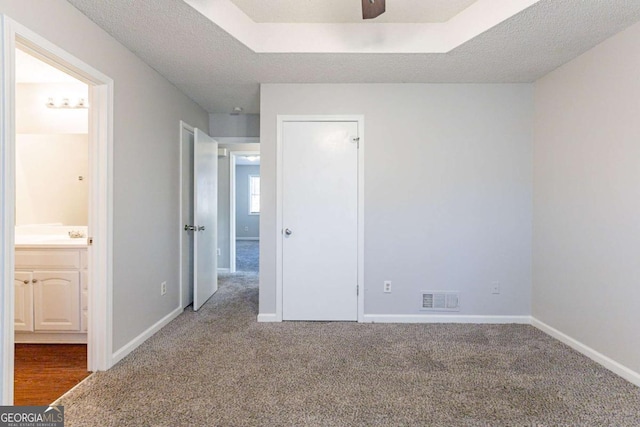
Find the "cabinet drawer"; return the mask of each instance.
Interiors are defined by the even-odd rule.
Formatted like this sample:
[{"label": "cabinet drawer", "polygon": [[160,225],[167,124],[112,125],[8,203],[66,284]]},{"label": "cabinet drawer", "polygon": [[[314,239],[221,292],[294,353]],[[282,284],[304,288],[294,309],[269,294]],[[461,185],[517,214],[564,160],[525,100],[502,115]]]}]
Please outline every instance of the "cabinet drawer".
[{"label": "cabinet drawer", "polygon": [[42,268],[51,269],[76,269],[80,268],[80,255],[78,250],[15,250],[15,262],[16,268],[23,269],[38,269]]}]

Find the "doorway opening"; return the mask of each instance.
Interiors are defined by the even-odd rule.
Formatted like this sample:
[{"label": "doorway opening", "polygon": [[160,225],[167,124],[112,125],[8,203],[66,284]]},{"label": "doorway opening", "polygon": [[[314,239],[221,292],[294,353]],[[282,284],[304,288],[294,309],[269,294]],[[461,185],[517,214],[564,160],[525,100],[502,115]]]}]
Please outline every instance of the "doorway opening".
[{"label": "doorway opening", "polygon": [[230,184],[229,188],[230,196],[229,222],[230,226],[229,236],[230,250],[231,272],[259,273],[260,203],[260,151],[232,151],[230,158]]},{"label": "doorway opening", "polygon": [[15,297],[14,301],[15,355],[14,404],[19,405],[48,405],[89,375],[87,363],[88,285],[87,245],[89,212],[89,86],[65,72],[40,60],[18,45],[15,53],[16,69],[15,103]]},{"label": "doorway opening", "polygon": [[[185,225],[195,224],[193,207],[194,201],[194,182],[193,178],[194,156],[194,128],[182,121],[180,128],[181,172],[181,215],[180,226]],[[181,284],[182,300],[181,307],[184,309],[192,305],[194,300],[194,231],[185,229],[180,232],[181,248]]]},{"label": "doorway opening", "polygon": [[217,243],[218,239],[218,143],[204,132],[180,121],[180,168],[179,191],[180,196],[179,217],[179,261],[181,294],[179,309],[182,310],[190,306],[195,311],[199,310],[218,289]]},{"label": "doorway opening", "polygon": [[[0,186],[0,237],[0,290],[3,302],[0,350],[2,387],[0,398],[3,405],[14,405],[14,390],[16,343],[28,337],[29,344],[47,345],[80,344],[80,369],[84,372],[109,369],[113,365],[112,342],[112,269],[113,80],[10,18],[0,14],[2,48],[0,53],[2,67],[0,91]],[[67,74],[66,82],[83,88],[81,96],[66,86],[63,93],[52,93],[53,87],[48,87],[44,96],[35,88],[52,82],[17,81],[17,60],[38,60],[58,73]],[[78,215],[78,205],[66,211],[76,212],[63,220],[46,218],[42,215],[65,210],[63,201],[78,197],[85,209]],[[59,118],[45,132],[39,133],[28,127],[39,115]],[[40,188],[32,177],[40,175],[60,179],[55,190]],[[87,117],[80,131],[62,116],[62,110]],[[43,365],[39,369],[50,383],[57,381],[48,376]],[[18,99],[18,89],[25,89],[26,101]],[[39,159],[39,169],[33,167],[33,159]],[[20,117],[23,113],[30,119],[25,123]],[[82,159],[86,159],[86,169],[81,169]],[[63,146],[67,151],[50,151]],[[70,134],[71,138],[62,138],[62,134]],[[42,67],[36,74],[45,73]],[[45,184],[53,185],[54,178]],[[60,126],[70,126],[62,131]]]}]

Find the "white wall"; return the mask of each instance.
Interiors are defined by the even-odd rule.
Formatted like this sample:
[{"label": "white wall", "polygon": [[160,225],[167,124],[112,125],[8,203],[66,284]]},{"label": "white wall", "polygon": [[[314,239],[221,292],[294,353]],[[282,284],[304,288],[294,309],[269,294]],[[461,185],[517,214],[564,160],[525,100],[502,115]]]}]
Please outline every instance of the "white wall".
[{"label": "white wall", "polygon": [[640,372],[640,171],[640,43],[640,24],[636,24],[536,82],[535,90],[533,295],[533,313],[534,317],[635,371]]},{"label": "white wall", "polygon": [[[202,129],[208,129],[208,114],[152,69],[76,9],[64,0],[0,0],[0,11],[44,37],[113,79],[115,83],[114,108],[114,161],[113,304],[113,347],[115,352],[179,306],[178,272],[179,154],[179,119]],[[167,280],[168,290],[166,296],[160,296],[160,284]]]},{"label": "white wall", "polygon": [[49,108],[45,105],[49,97],[60,98],[66,95],[73,102],[80,98],[88,99],[88,86],[83,83],[18,83],[16,90],[16,133],[21,134],[88,134],[88,109],[55,109]]},{"label": "white wall", "polygon": [[[266,84],[261,86],[261,159],[262,199],[260,257],[260,313],[275,313],[276,205],[275,185],[276,169],[276,114],[363,114],[365,118],[365,248],[365,314],[420,314],[420,290],[460,290],[463,315],[530,315],[531,268],[532,156],[532,85],[419,85],[415,84],[311,85],[288,85]],[[393,280],[393,294],[383,294],[383,280]],[[490,294],[493,280],[501,282],[502,294]]]}]

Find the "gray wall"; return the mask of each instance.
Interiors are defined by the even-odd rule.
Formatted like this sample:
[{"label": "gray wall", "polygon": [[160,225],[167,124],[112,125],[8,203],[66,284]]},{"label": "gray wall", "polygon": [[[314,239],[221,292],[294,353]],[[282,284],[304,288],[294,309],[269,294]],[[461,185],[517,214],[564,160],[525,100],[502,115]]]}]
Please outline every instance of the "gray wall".
[{"label": "gray wall", "polygon": [[249,175],[260,175],[260,166],[241,165],[236,167],[236,237],[245,238],[254,238],[258,239],[259,235],[259,215],[249,215]]},{"label": "gray wall", "polygon": [[260,116],[256,114],[241,114],[237,115],[214,113],[209,115],[210,123],[209,129],[210,131],[210,135],[214,137],[259,137],[260,133]]},{"label": "gray wall", "polygon": [[637,282],[640,275],[640,168],[638,164],[640,157],[640,77],[640,24],[636,24],[538,81],[535,90],[534,197],[533,290],[533,313],[534,317],[636,372],[640,372],[640,287]]},{"label": "gray wall", "polygon": [[[230,186],[229,182],[230,176],[230,161],[231,157],[230,154],[225,157],[218,157],[218,247],[221,253],[218,259],[218,267],[222,269],[226,269],[230,268],[229,250],[230,251],[229,243],[230,223],[229,225],[230,197]],[[254,151],[259,153],[260,148],[260,144],[239,144],[220,144],[219,148],[226,148],[230,151]]]},{"label": "gray wall", "polygon": [[[183,119],[191,125],[204,129],[208,129],[208,114],[157,73],[71,5],[63,0],[0,0],[0,11],[39,34],[115,80],[114,111],[114,180],[113,187],[114,209],[113,252],[113,348],[115,352],[179,306],[178,237],[180,231],[177,226],[180,203],[178,191],[179,173],[179,120]],[[167,281],[168,288],[166,296],[160,296],[159,288],[162,281]]]},{"label": "gray wall", "polygon": [[[481,85],[357,84],[349,85],[292,85],[266,84],[261,86],[261,158],[262,200],[260,255],[260,313],[275,313],[276,223],[276,114],[364,114],[365,163],[364,248],[365,312],[369,314],[420,314],[420,290],[461,290],[461,315],[529,315],[531,303],[532,141],[533,87],[527,84]],[[391,294],[383,294],[383,280],[392,280],[395,288]],[[500,281],[502,290],[500,295],[491,295],[492,281]]]}]

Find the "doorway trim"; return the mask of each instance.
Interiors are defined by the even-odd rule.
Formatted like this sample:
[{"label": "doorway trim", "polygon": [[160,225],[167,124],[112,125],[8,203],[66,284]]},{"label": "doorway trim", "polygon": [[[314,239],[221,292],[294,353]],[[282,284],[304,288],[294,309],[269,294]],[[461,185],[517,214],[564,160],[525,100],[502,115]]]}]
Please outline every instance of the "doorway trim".
[{"label": "doorway trim", "polygon": [[178,228],[179,232],[178,247],[179,273],[180,271],[179,280],[180,297],[179,300],[178,310],[184,311],[183,300],[184,285],[183,280],[183,236],[182,227],[184,226],[183,217],[183,208],[182,204],[183,192],[183,153],[185,141],[183,137],[185,131],[189,132],[195,135],[195,128],[180,119],[179,128],[179,178],[178,182],[179,196],[180,203],[179,204],[179,219]]},{"label": "doorway trim", "polygon": [[3,77],[0,88],[0,114],[2,118],[0,132],[0,176],[2,180],[0,199],[0,208],[3,220],[0,224],[0,236],[2,240],[0,270],[0,300],[3,310],[0,346],[2,388],[0,399],[5,406],[13,404],[14,372],[14,289],[15,215],[15,50],[18,45],[33,55],[88,84],[90,101],[89,136],[90,189],[89,196],[89,229],[94,243],[88,247],[90,280],[88,308],[88,369],[92,371],[109,369],[113,365],[112,348],[112,303],[113,177],[113,80],[74,56],[3,14],[0,14],[0,28],[2,32],[2,51]]},{"label": "doorway trim", "polygon": [[229,242],[230,272],[235,274],[236,270],[236,212],[236,161],[237,157],[252,155],[256,155],[260,156],[260,151],[242,150],[244,151],[230,151],[229,180]]},{"label": "doorway trim", "polygon": [[364,150],[365,146],[364,129],[364,115],[277,115],[276,156],[276,278],[276,306],[275,321],[282,322],[283,318],[283,260],[282,256],[283,244],[283,169],[283,123],[288,122],[357,122],[358,126],[359,147],[358,152],[358,182],[357,219],[358,223],[357,230],[357,279],[358,293],[357,322],[364,322]]}]

